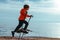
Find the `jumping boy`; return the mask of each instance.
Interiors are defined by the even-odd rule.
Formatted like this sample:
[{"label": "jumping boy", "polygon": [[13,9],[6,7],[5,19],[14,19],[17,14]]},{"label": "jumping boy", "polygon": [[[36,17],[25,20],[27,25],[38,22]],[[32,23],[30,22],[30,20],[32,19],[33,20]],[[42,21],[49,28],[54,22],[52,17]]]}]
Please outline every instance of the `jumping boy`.
[{"label": "jumping boy", "polygon": [[28,15],[27,12],[29,9],[29,5],[23,5],[25,6],[21,9],[19,18],[18,21],[19,19],[19,24],[18,25],[14,31],[12,31],[12,37],[14,37],[15,32],[16,32],[21,28],[24,23],[25,25],[24,29],[21,30],[26,33],[28,33],[28,32],[24,30],[26,30],[28,26],[28,22],[25,20],[27,16],[28,17],[32,17],[32,15]]}]

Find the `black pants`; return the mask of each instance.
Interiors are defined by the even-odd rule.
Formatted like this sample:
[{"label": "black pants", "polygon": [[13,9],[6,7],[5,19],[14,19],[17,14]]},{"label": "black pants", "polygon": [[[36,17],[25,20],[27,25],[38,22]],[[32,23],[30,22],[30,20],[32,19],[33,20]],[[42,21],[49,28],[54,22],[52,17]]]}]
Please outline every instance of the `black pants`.
[{"label": "black pants", "polygon": [[28,22],[24,20],[19,20],[19,24],[18,25],[14,31],[15,33],[18,29],[19,31],[19,27],[20,29],[24,23],[25,25],[24,30],[26,30],[28,26]]}]

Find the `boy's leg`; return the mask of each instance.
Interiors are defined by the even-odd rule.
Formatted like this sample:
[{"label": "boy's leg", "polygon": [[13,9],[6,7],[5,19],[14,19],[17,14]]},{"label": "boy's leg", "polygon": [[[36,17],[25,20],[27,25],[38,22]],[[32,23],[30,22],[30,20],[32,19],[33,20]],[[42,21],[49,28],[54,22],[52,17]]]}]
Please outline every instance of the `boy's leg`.
[{"label": "boy's leg", "polygon": [[25,25],[24,30],[26,30],[28,26],[28,22],[26,21],[24,21]]},{"label": "boy's leg", "polygon": [[21,28],[23,24],[23,21],[19,21],[19,23],[15,30],[13,31],[15,32],[19,30],[19,28]]},{"label": "boy's leg", "polygon": [[13,38],[15,33],[13,32],[17,32],[18,29],[21,28],[22,24],[23,26],[23,21],[19,21],[19,23],[15,30],[13,31],[12,32],[12,36]]}]

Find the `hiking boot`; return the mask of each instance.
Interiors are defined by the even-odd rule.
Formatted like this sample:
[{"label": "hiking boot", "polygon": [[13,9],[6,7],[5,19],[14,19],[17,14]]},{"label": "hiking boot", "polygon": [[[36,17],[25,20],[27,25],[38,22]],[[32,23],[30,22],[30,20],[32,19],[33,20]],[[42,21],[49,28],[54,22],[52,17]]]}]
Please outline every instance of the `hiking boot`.
[{"label": "hiking boot", "polygon": [[14,37],[14,31],[10,32],[12,33],[12,37]]},{"label": "hiking boot", "polygon": [[22,28],[20,31],[27,34],[28,32]]},{"label": "hiking boot", "polygon": [[24,33],[28,34],[28,32],[26,30],[22,33]]},{"label": "hiking boot", "polygon": [[22,32],[27,34],[28,33],[27,30],[25,30],[22,28],[18,30],[18,32]]}]

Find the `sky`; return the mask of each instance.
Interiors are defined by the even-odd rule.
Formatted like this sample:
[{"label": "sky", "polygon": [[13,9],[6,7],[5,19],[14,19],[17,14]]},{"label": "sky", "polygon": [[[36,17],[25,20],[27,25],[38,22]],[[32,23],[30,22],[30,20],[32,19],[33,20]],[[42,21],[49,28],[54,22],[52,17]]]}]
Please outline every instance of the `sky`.
[{"label": "sky", "polygon": [[[59,2],[57,3],[56,1],[53,0],[28,0],[26,1],[26,0],[0,0],[0,5],[2,6],[0,8],[3,7],[4,10],[4,5],[7,10],[8,8],[12,8],[12,7],[16,9],[22,7],[24,4],[29,4],[30,6],[33,6],[31,8],[32,11],[36,11],[36,10],[34,10],[33,8],[38,9],[39,11],[38,12],[43,12],[44,11],[44,12],[53,12],[53,13],[59,12],[59,8],[58,7],[59,6]],[[21,5],[21,6],[20,6]],[[41,10],[40,10],[41,9]]]},{"label": "sky", "polygon": [[[3,10],[9,10],[10,11],[13,10],[19,12],[20,9],[23,7],[24,4],[29,4],[30,5],[30,9],[29,12],[35,12],[38,13],[38,15],[41,14],[43,16],[43,15],[48,15],[48,18],[46,17],[41,18],[41,20],[44,20],[44,21],[54,21],[55,20],[55,21],[59,21],[60,22],[59,20],[60,20],[59,17],[60,16],[60,5],[59,5],[60,3],[59,3],[59,0],[56,1],[56,0],[0,0],[0,9],[1,9],[1,13]],[[35,14],[34,13],[31,14],[35,16]],[[45,14],[41,14],[41,13],[45,13]],[[38,10],[37,12],[36,10]],[[7,11],[4,11],[7,12]],[[39,13],[38,13],[39,12]],[[38,16],[37,16],[38,17]],[[57,16],[57,17],[56,17]],[[40,19],[39,19],[40,20]]]},{"label": "sky", "polygon": [[[9,30],[7,32],[9,32],[10,33],[11,30],[13,30],[15,27],[14,26],[17,26],[18,23],[18,17],[20,14],[19,13],[22,7],[23,8],[23,6],[24,4],[28,4],[30,6],[30,9],[29,9],[28,14],[30,14],[31,15],[32,14],[34,17],[31,19],[30,23],[31,22],[29,26],[31,26],[30,28],[33,28],[32,30],[35,30],[36,31],[36,27],[38,30],[41,30],[45,32],[41,32],[41,34],[42,36],[49,36],[55,33],[56,34],[60,33],[58,30],[60,30],[59,28],[60,28],[59,26],[60,26],[60,0],[0,0],[0,27],[3,27],[3,29],[5,29],[5,30],[3,30],[4,32],[5,30]],[[54,32],[54,33],[50,33],[52,29],[53,30],[52,32]],[[50,32],[47,32],[47,30],[50,31]],[[40,28],[36,26],[40,26]],[[56,29],[57,26],[59,27]],[[46,29],[44,29],[44,26]],[[35,27],[33,27],[35,25]],[[46,31],[47,33],[45,33]],[[56,30],[54,31],[54,30]],[[57,31],[55,32],[55,31]],[[35,29],[34,29],[35,28]],[[2,30],[2,29],[1,29]],[[43,29],[44,29],[44,30]],[[10,30],[10,31],[9,31]],[[57,33],[56,33],[57,32]],[[47,33],[48,33],[48,34]],[[50,34],[49,34],[50,33]],[[33,34],[32,34],[33,35]],[[35,34],[34,35],[35,35]],[[53,35],[54,36],[54,35]],[[55,36],[56,36],[56,35]],[[60,37],[60,36],[59,37]]]}]

